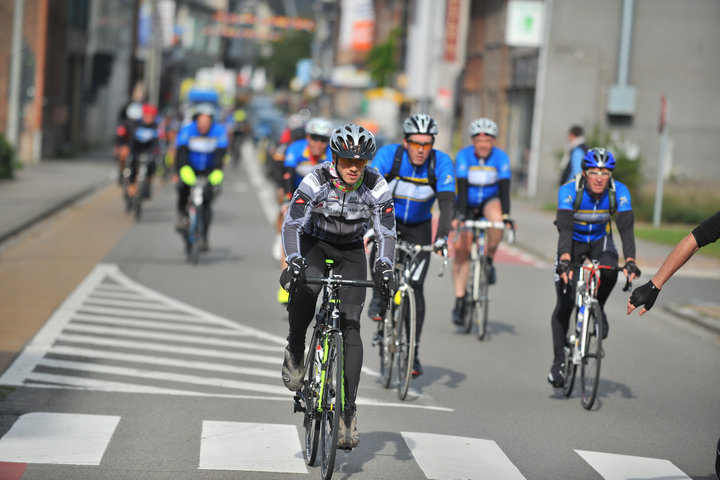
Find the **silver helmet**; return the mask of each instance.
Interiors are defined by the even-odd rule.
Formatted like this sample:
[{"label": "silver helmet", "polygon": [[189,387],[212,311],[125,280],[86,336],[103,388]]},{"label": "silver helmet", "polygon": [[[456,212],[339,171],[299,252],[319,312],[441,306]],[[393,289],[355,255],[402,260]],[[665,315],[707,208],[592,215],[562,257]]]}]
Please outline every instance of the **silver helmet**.
[{"label": "silver helmet", "polygon": [[403,133],[407,135],[419,134],[438,135],[438,126],[433,118],[426,114],[416,114],[404,120],[403,127]]},{"label": "silver helmet", "polygon": [[363,127],[355,124],[347,124],[334,130],[331,136],[329,145],[332,152],[340,157],[344,158],[370,160],[373,158],[376,150],[376,144],[374,135]]}]

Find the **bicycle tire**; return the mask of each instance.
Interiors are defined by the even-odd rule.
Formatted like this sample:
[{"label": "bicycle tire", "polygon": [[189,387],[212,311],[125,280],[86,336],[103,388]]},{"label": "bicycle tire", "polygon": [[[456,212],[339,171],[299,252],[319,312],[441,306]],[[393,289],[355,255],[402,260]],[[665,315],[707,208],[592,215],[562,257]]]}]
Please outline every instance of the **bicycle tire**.
[{"label": "bicycle tire", "polygon": [[339,332],[331,332],[328,336],[327,346],[328,350],[325,366],[325,374],[323,379],[320,448],[321,460],[321,475],[323,479],[329,480],[332,476],[337,449],[339,421],[342,414],[344,400],[343,377],[343,350],[342,338]]},{"label": "bicycle tire", "polygon": [[394,344],[392,312],[388,311],[385,317],[378,326],[378,330],[382,335],[382,339],[379,345],[380,353],[380,364],[381,382],[384,388],[389,388],[392,380],[392,375],[394,359]]},{"label": "bicycle tire", "polygon": [[468,280],[466,287],[466,294],[465,298],[471,301],[466,302],[462,328],[464,333],[466,334],[470,333],[472,327],[476,322],[475,316],[477,307],[476,296],[474,292],[474,287],[478,281],[476,277],[477,263],[475,260],[470,260]]},{"label": "bicycle tire", "polygon": [[141,188],[138,188],[138,192],[135,196],[133,200],[133,211],[136,222],[141,220],[142,206],[142,195]]},{"label": "bicycle tire", "polygon": [[476,302],[476,319],[478,327],[477,334],[479,342],[480,341],[484,340],[487,332],[487,326],[489,310],[489,291],[488,268],[488,262],[486,257],[482,256],[480,259],[480,273],[479,277],[480,281],[478,287],[477,286],[478,296]]},{"label": "bicycle tire", "polygon": [[302,393],[305,400],[305,410],[303,420],[303,426],[305,430],[305,445],[304,454],[306,462],[310,467],[315,464],[318,448],[321,422],[318,418],[318,385],[316,380],[315,363],[314,353],[320,343],[317,331],[313,335],[312,339],[306,360],[305,371],[305,376],[306,380],[303,385]]},{"label": "bicycle tire", "polygon": [[602,322],[599,320],[602,314],[598,302],[594,301],[589,304],[589,308],[586,320],[587,325],[586,332],[586,343],[585,354],[582,359],[581,367],[582,405],[587,410],[591,409],[597,397],[599,383],[602,351]]},{"label": "bicycle tire", "polygon": [[191,224],[192,239],[191,262],[193,265],[197,265],[199,261],[200,245],[200,240],[202,236],[203,226],[203,211],[202,207],[197,209],[195,218],[194,225]]},{"label": "bicycle tire", "polygon": [[416,304],[413,290],[408,284],[401,291],[401,298],[399,306],[393,303],[393,317],[397,332],[395,339],[397,347],[396,355],[397,365],[396,371],[397,381],[397,387],[398,399],[403,400],[406,398],[412,374],[416,343]]}]

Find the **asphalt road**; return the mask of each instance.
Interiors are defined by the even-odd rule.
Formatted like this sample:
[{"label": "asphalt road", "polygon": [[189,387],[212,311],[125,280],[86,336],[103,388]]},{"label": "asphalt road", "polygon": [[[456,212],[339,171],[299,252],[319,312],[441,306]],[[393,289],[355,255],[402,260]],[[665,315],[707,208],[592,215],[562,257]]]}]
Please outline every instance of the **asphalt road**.
[{"label": "asphalt road", "polygon": [[[0,405],[0,477],[30,479],[202,479],[311,478],[319,475],[319,467],[305,467],[301,452],[301,417],[292,414],[292,397],[279,380],[287,314],[275,301],[279,268],[269,255],[275,232],[267,219],[273,208],[267,191],[252,184],[247,171],[228,172],[223,194],[216,203],[209,250],[195,267],[185,262],[181,241],[173,230],[175,194],[170,184],[157,188],[141,222],[119,231],[97,231],[98,237],[114,239],[106,255],[77,286],[0,380],[6,394]],[[379,385],[377,351],[370,346],[374,325],[364,317],[365,370],[360,384],[359,427],[362,442],[353,452],[338,454],[335,478],[400,479],[448,478],[527,479],[713,478],[714,449],[720,432],[720,338],[658,309],[643,317],[624,315],[625,294],[618,287],[606,306],[612,327],[605,348],[599,399],[591,412],[583,409],[577,392],[569,399],[561,399],[545,380],[551,359],[550,315],[555,299],[549,267],[506,249],[504,262],[498,262],[498,285],[493,287],[488,339],[484,342],[457,332],[449,321],[453,298],[449,273],[438,279],[439,262],[434,261],[427,279],[427,318],[420,351],[425,374],[412,382],[409,399],[403,402]],[[683,278],[674,281],[673,295],[713,300],[720,289],[719,280]],[[117,205],[107,204],[105,215],[123,216]],[[53,221],[72,221],[71,214]]]}]

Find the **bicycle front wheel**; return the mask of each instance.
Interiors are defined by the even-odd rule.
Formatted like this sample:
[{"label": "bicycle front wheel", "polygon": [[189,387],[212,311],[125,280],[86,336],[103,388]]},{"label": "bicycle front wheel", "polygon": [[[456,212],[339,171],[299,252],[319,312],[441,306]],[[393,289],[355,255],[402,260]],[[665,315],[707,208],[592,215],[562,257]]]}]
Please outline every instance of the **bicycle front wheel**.
[{"label": "bicycle front wheel", "polygon": [[585,341],[585,354],[582,359],[581,368],[582,404],[585,409],[590,410],[594,404],[597,394],[599,383],[602,352],[602,323],[601,318],[602,314],[598,302],[594,302],[589,305],[589,310],[587,316],[587,325]]},{"label": "bicycle front wheel", "polygon": [[328,351],[326,359],[322,393],[321,434],[320,440],[321,466],[321,474],[323,479],[328,480],[332,477],[337,448],[339,423],[343,408],[344,399],[343,376],[343,351],[342,338],[339,332],[333,332],[328,336],[327,347]]},{"label": "bicycle front wheel", "polygon": [[464,333],[469,334],[474,323],[476,323],[477,307],[477,301],[476,286],[479,281],[480,271],[481,271],[479,262],[471,259],[469,266],[469,273],[466,288],[466,293],[465,298],[470,300],[466,302],[462,328],[463,328]]},{"label": "bicycle front wheel", "polygon": [[400,304],[393,303],[393,315],[396,331],[395,340],[397,365],[396,370],[398,399],[403,400],[406,398],[412,374],[416,343],[416,304],[413,289],[407,285],[399,291],[401,291]]},{"label": "bicycle front wheel", "polygon": [[394,343],[392,311],[389,311],[383,320],[378,325],[378,334],[382,336],[379,346],[380,350],[380,364],[381,382],[384,388],[389,388],[391,383],[395,348]]},{"label": "bicycle front wheel", "polygon": [[489,283],[488,279],[489,267],[486,256],[482,256],[480,259],[480,275],[478,275],[479,281],[477,285],[477,292],[475,314],[478,327],[477,336],[478,334],[478,340],[483,341],[486,335],[489,309]]},{"label": "bicycle front wheel", "polygon": [[[563,371],[564,379],[563,394],[565,398],[568,398],[572,393],[574,385],[576,373],[576,366],[573,362],[573,353],[575,346],[573,339],[572,341],[569,334],[566,338],[566,344],[564,347],[564,360]],[[575,326],[572,321],[570,326],[571,332],[574,332]],[[574,314],[572,318],[576,318]]]},{"label": "bicycle front wheel", "polygon": [[306,360],[305,370],[306,374],[302,392],[305,400],[305,409],[303,423],[305,431],[305,448],[304,453],[307,465],[313,466],[315,462],[318,449],[321,422],[319,418],[318,410],[319,382],[320,372],[316,371],[316,364],[314,355],[320,342],[317,332],[314,334]]}]

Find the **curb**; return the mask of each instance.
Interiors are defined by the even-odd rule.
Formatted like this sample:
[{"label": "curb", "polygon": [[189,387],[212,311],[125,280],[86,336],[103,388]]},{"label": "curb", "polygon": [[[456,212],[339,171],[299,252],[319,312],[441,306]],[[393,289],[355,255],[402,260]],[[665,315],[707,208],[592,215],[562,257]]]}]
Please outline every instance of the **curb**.
[{"label": "curb", "polygon": [[0,233],[0,244],[13,237],[25,230],[45,219],[90,195],[106,186],[112,182],[108,179],[99,182],[54,203],[22,223],[4,232]]},{"label": "curb", "polygon": [[665,311],[671,314],[691,322],[712,332],[717,335],[720,335],[720,320],[711,316],[703,314],[692,308],[692,306],[677,304],[669,304],[664,307]]}]

